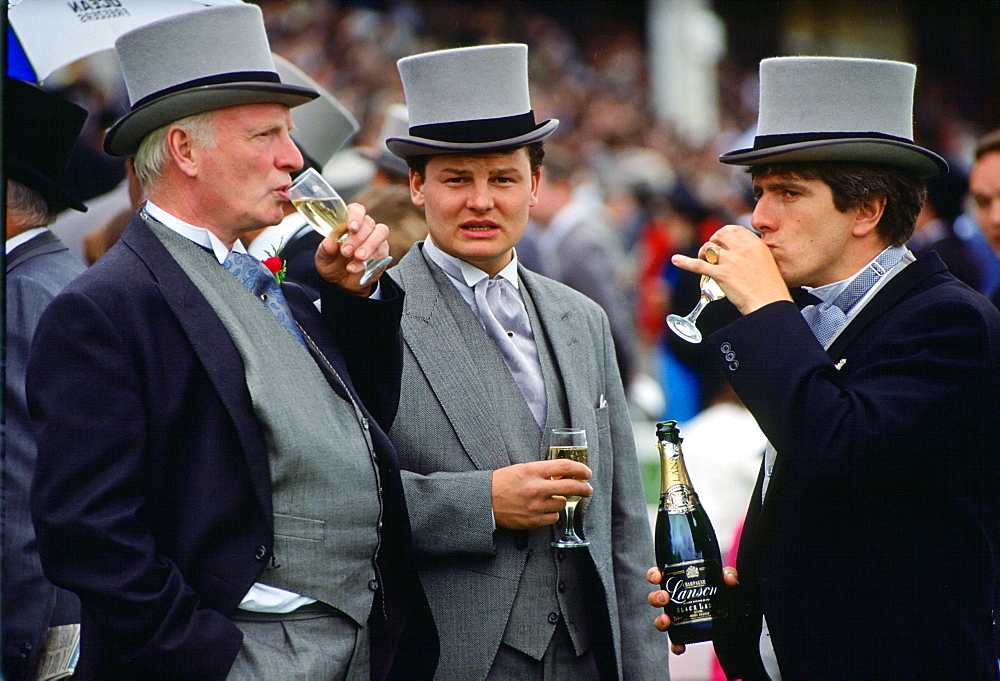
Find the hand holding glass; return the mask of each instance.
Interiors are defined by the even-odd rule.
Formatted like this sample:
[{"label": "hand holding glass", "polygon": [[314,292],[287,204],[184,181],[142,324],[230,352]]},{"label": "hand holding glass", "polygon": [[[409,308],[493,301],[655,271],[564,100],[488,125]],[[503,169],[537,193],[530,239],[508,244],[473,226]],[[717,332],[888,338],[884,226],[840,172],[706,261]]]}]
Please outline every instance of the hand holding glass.
[{"label": "hand holding glass", "polygon": [[[586,465],[588,461],[586,434],[583,429],[571,428],[556,428],[551,431],[550,435],[549,460],[568,459],[582,463]],[[582,497],[578,496],[567,496],[566,501],[566,517],[564,533],[561,539],[551,542],[552,546],[560,548],[572,548],[589,546],[590,542],[580,538],[575,531],[575,512],[578,504]]]},{"label": "hand holding glass", "polygon": [[[708,303],[726,297],[724,293],[715,280],[704,274],[700,281],[700,298],[694,309],[685,317],[674,314],[669,315],[666,319],[669,328],[676,334],[686,341],[693,343],[699,343],[702,339],[702,335],[696,324],[698,317]],[[706,250],[705,259],[711,264],[717,264],[719,255],[719,248],[714,244],[710,244]]]},{"label": "hand holding glass", "polygon": [[[348,237],[347,221],[348,211],[344,200],[314,168],[308,168],[300,174],[292,184],[288,193],[294,207],[304,216],[311,226],[325,238],[332,232],[339,243],[343,243]],[[359,282],[363,286],[381,273],[392,261],[391,256],[382,259],[370,258],[365,263],[365,270]]]}]

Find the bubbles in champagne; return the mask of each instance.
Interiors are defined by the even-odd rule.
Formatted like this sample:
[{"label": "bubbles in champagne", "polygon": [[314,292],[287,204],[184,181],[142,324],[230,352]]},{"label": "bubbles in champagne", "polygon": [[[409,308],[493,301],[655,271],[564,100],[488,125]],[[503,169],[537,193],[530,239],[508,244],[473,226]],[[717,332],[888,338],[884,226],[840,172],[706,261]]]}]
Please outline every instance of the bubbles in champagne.
[{"label": "bubbles in champagne", "polygon": [[322,198],[292,199],[293,205],[319,233],[326,237],[332,232],[339,240],[346,238],[347,232],[346,220],[348,215],[346,206],[341,198]]}]

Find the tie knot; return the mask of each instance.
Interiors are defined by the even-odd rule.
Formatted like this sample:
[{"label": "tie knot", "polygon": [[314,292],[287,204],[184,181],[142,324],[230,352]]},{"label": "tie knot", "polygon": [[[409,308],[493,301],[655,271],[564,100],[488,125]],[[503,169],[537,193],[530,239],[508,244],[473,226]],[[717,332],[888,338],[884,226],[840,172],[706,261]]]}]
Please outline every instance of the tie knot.
[{"label": "tie knot", "polygon": [[277,289],[277,283],[273,275],[259,260],[245,253],[230,251],[223,264],[228,271],[239,279],[250,292],[259,296],[273,286]]}]

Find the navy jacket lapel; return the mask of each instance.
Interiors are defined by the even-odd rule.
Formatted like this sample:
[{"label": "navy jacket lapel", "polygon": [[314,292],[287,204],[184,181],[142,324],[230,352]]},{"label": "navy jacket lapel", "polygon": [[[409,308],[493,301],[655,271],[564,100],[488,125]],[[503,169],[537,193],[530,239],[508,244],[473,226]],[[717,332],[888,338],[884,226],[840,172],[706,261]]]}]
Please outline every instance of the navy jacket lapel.
[{"label": "navy jacket lapel", "polygon": [[251,471],[256,491],[266,508],[270,508],[270,475],[263,435],[255,417],[246,385],[242,360],[228,333],[210,305],[184,272],[137,214],[123,235],[122,240],[146,265],[159,285],[162,295],[185,332],[216,391],[234,422]]},{"label": "navy jacket lapel", "polygon": [[873,320],[880,316],[932,276],[944,273],[947,268],[937,253],[932,251],[906,267],[885,284],[864,307],[832,343],[829,349],[830,356],[836,358],[857,339]]}]

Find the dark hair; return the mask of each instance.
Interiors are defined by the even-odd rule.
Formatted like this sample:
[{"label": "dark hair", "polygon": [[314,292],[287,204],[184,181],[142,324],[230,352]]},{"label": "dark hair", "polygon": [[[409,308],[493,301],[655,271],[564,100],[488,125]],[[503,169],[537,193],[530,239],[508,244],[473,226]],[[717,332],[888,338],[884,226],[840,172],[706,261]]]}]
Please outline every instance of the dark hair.
[{"label": "dark hair", "polygon": [[[471,151],[470,154],[503,154],[510,153],[522,148],[527,148],[531,170],[533,172],[542,167],[545,155],[544,142],[538,141],[531,143],[478,151]],[[433,156],[449,154],[428,154],[412,156],[406,159],[408,167],[423,178],[428,160]]]},{"label": "dark hair", "polygon": [[840,213],[858,207],[867,200],[878,197],[885,197],[886,201],[884,212],[876,228],[879,235],[888,244],[897,246],[905,244],[913,234],[918,216],[926,200],[927,193],[925,184],[910,172],[886,166],[846,162],[803,162],[753,165],[746,170],[755,178],[774,175],[795,177],[799,179],[822,181],[831,188],[835,207]]},{"label": "dark hair", "polygon": [[1000,151],[1000,129],[996,129],[980,138],[976,145],[974,152],[974,160],[978,161],[984,155],[991,152]]}]

